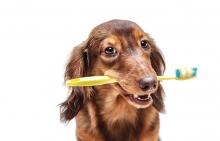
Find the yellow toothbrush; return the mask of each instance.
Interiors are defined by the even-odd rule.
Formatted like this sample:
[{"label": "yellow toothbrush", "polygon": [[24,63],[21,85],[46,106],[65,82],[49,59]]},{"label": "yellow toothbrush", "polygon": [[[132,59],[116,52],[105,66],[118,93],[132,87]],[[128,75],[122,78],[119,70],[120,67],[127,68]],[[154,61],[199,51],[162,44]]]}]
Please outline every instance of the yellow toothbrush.
[{"label": "yellow toothbrush", "polygon": [[[87,77],[77,78],[66,81],[66,85],[69,86],[96,86],[106,84],[118,82],[115,79],[108,76],[89,76],[91,77]],[[185,68],[176,69],[176,76],[157,76],[157,80],[186,80],[194,78],[197,76],[197,68],[191,68],[183,67]]]}]

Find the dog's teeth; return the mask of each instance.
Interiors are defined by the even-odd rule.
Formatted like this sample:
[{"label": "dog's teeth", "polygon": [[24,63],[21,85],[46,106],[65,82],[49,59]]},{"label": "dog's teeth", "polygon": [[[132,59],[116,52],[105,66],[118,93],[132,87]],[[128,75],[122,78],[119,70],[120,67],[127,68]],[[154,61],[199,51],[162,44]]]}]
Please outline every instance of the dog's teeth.
[{"label": "dog's teeth", "polygon": [[139,100],[147,100],[149,98],[140,98],[138,97]]},{"label": "dog's teeth", "polygon": [[138,95],[134,95],[135,98],[139,98]]},{"label": "dog's teeth", "polygon": [[150,95],[140,96],[133,94],[133,97],[139,100],[147,100],[151,98]]},{"label": "dog's teeth", "polygon": [[141,100],[147,100],[149,98],[148,95],[144,95],[146,96],[139,96],[138,99]]}]

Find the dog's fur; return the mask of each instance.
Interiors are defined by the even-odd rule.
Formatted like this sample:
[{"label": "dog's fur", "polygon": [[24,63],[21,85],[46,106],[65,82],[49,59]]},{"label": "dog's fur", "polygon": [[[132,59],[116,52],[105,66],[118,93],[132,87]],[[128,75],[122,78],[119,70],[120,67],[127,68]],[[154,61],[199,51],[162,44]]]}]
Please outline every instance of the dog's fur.
[{"label": "dog's fur", "polygon": [[[65,81],[74,78],[90,76],[100,76],[107,75],[112,77],[118,81],[118,83],[114,83],[91,87],[69,87],[70,94],[65,102],[61,103],[61,121],[68,122],[75,117],[76,121],[76,133],[78,141],[158,141],[159,139],[158,135],[159,129],[159,113],[164,111],[163,97],[164,93],[163,88],[158,80],[156,87],[153,91],[143,91],[137,82],[144,77],[163,75],[165,68],[165,63],[163,59],[163,56],[160,51],[156,46],[152,38],[139,27],[136,23],[125,20],[112,20],[99,25],[92,30],[87,40],[74,48],[66,67],[65,76]],[[131,100],[129,94],[144,95],[151,95],[152,98],[150,103],[146,104],[139,104]],[[147,41],[147,47],[143,48],[141,41],[143,40]],[[113,47],[115,50],[111,51]]]}]

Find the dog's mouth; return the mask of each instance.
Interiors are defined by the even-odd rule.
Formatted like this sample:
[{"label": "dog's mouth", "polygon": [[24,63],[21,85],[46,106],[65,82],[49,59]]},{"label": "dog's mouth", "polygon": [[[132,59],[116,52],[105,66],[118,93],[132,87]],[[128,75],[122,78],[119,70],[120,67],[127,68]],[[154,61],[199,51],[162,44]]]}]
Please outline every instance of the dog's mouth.
[{"label": "dog's mouth", "polygon": [[142,105],[148,105],[151,101],[152,99],[150,94],[143,95],[129,94],[125,94],[126,97],[129,97],[130,100],[135,103]]},{"label": "dog's mouth", "polygon": [[125,98],[133,103],[140,105],[145,106],[149,105],[152,101],[152,98],[149,92],[149,94],[140,94],[142,95],[135,94],[131,94],[124,90],[120,85],[119,83],[118,85],[120,89],[121,89],[124,94],[123,94]]}]

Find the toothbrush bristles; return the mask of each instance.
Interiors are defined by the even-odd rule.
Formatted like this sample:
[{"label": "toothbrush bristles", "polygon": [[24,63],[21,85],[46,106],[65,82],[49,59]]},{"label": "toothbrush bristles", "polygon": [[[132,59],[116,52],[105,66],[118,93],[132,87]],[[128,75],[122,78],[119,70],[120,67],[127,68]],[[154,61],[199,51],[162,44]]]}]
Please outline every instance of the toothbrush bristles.
[{"label": "toothbrush bristles", "polygon": [[179,78],[189,78],[193,77],[197,75],[197,69],[195,66],[194,68],[190,67],[186,67],[182,68],[176,69],[176,77]]}]

